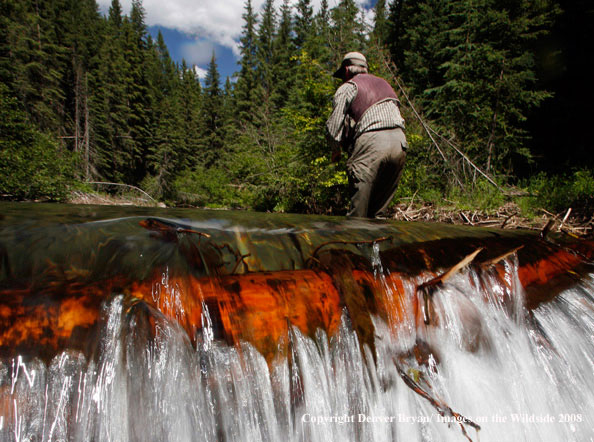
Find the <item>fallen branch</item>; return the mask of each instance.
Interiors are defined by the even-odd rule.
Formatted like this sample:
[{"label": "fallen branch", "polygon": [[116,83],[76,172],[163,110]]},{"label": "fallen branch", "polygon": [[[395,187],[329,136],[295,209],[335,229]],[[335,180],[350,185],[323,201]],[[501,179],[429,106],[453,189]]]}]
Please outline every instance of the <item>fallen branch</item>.
[{"label": "fallen branch", "polygon": [[101,182],[90,181],[86,181],[85,184],[104,185],[116,186],[127,187],[136,190],[147,196],[150,200],[156,203],[156,201],[146,192],[139,188],[135,186],[121,183]]},{"label": "fallen branch", "polygon": [[430,324],[429,307],[429,300],[436,288],[456,274],[463,268],[472,262],[477,255],[484,249],[482,247],[477,249],[452,267],[447,271],[436,277],[417,286],[417,294],[420,290],[423,296],[423,317],[426,325]]},{"label": "fallen branch", "polygon": [[370,244],[374,244],[380,242],[386,241],[392,239],[389,237],[382,237],[374,240],[364,241],[344,241],[342,240],[330,241],[320,244],[313,252],[310,258],[306,262],[306,266],[309,260],[315,258],[320,249],[326,246],[333,244],[355,245]]},{"label": "fallen branch", "polygon": [[437,411],[442,417],[453,417],[455,421],[459,424],[462,432],[468,441],[472,442],[472,440],[467,433],[464,424],[467,424],[476,430],[478,437],[478,432],[480,431],[481,427],[470,419],[456,412],[444,402],[436,399],[427,392],[414,380],[409,377],[400,367],[395,358],[394,357],[394,362],[401,378],[408,387],[420,396],[427,400]]},{"label": "fallen branch", "polygon": [[491,177],[484,172],[454,144],[448,139],[436,131],[427,124],[417,111],[415,107],[395,73],[396,69],[393,62],[388,62],[384,56],[384,64],[392,76],[394,81],[407,102],[409,106],[443,159],[450,167],[455,178],[462,189],[464,186],[451,165],[432,134],[436,135],[446,142],[451,147],[470,165],[490,183],[496,187],[500,191],[504,194],[506,193]]},{"label": "fallen branch", "polygon": [[506,194],[504,190],[490,177],[477,166],[458,148],[448,139],[431,128],[428,128],[435,134],[440,137],[451,147],[480,174],[499,190],[503,193]]},{"label": "fallen branch", "polygon": [[565,222],[566,222],[570,214],[571,214],[572,208],[569,208],[566,213],[558,228],[558,231],[561,231]]},{"label": "fallen branch", "polygon": [[424,129],[444,161],[450,168],[456,180],[462,189],[464,189],[464,186],[453,168],[443,152],[440,147],[436,140],[432,136],[430,128],[424,120],[417,111],[405,90],[398,79],[391,67],[395,67],[391,61],[392,66],[388,62],[384,57],[384,62],[387,68],[390,72],[396,84],[408,103],[409,106]]},{"label": "fallen branch", "polygon": [[499,256],[489,260],[480,263],[480,268],[485,268],[495,264],[516,253],[516,252],[524,247],[525,246],[521,245]]}]

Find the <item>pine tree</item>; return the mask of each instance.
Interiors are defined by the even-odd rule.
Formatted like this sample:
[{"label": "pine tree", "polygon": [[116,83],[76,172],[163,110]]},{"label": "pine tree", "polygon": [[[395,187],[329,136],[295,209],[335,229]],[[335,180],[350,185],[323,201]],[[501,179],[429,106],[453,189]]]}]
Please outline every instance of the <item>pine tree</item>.
[{"label": "pine tree", "polygon": [[91,167],[90,137],[89,130],[91,125],[89,109],[89,73],[97,69],[96,56],[99,49],[102,34],[101,21],[95,1],[91,0],[65,0],[60,13],[62,20],[58,25],[61,31],[62,45],[68,48],[68,55],[69,63],[66,64],[62,87],[65,95],[66,108],[63,130],[67,135],[72,136],[70,146],[73,151],[81,154],[82,163],[80,172],[82,176],[89,178]]},{"label": "pine tree", "polygon": [[385,0],[377,0],[374,10],[375,14],[374,25],[372,36],[377,43],[383,44],[386,40],[388,36],[388,32],[386,4]]},{"label": "pine tree", "polygon": [[106,37],[97,57],[101,60],[99,67],[92,80],[93,97],[91,105],[93,114],[97,116],[94,123],[94,131],[96,146],[96,167],[99,178],[113,181],[126,183],[130,172],[135,166],[134,147],[131,141],[129,122],[131,110],[128,105],[127,94],[127,76],[130,68],[124,52],[124,42],[126,25],[121,16],[121,7],[118,0],[112,0],[106,25]]},{"label": "pine tree", "polygon": [[188,67],[184,59],[181,66],[180,105],[180,110],[182,117],[182,123],[184,138],[184,149],[181,153],[180,169],[191,169],[195,167],[197,162],[197,158],[204,145],[203,139],[205,131],[205,119],[203,115],[203,105],[202,90],[199,79],[194,68]]},{"label": "pine tree", "polygon": [[449,133],[483,169],[510,172],[513,157],[527,157],[529,153],[526,148],[527,134],[523,128],[527,111],[540,103],[549,95],[534,88],[534,57],[528,43],[544,32],[556,10],[547,1],[536,4],[515,0],[511,0],[502,4],[493,0],[469,0],[447,1],[432,0],[427,2],[402,5],[398,16],[391,17],[393,35],[398,35],[396,58],[400,60],[400,68],[406,83],[412,88],[427,114]]},{"label": "pine tree", "polygon": [[311,0],[299,0],[296,7],[297,11],[295,18],[295,24],[294,28],[295,36],[295,44],[298,49],[306,49],[306,43],[310,38],[312,32],[313,16],[313,9],[311,6]]},{"label": "pine tree", "polygon": [[128,122],[130,129],[130,149],[132,149],[132,162],[128,179],[130,184],[138,184],[144,176],[146,168],[145,160],[150,140],[150,130],[148,114],[148,110],[155,104],[151,102],[150,90],[151,86],[146,71],[147,63],[146,59],[148,49],[146,40],[147,36],[144,20],[144,10],[140,0],[133,0],[130,18],[127,22],[124,45],[124,54],[129,67],[126,77],[126,95],[130,110]]},{"label": "pine tree", "polygon": [[11,45],[12,35],[22,33],[22,31],[13,29],[19,27],[16,10],[17,6],[14,2],[1,1],[0,4],[0,83],[9,87],[9,91],[13,89],[14,76],[15,76],[14,64],[11,59]]},{"label": "pine tree", "polygon": [[275,109],[280,109],[287,104],[291,90],[294,86],[296,73],[294,68],[295,66],[295,47],[292,38],[292,18],[289,0],[284,0],[281,10],[281,17],[277,33],[274,42],[273,81],[275,86],[272,99]]},{"label": "pine tree", "polygon": [[55,12],[53,2],[42,2],[29,0],[24,2],[17,2],[12,10],[16,24],[6,29],[10,48],[9,60],[12,65],[11,72],[12,86],[25,108],[27,113],[34,124],[43,131],[50,131],[58,135],[64,113],[64,95],[61,84],[64,73],[66,49],[58,44],[54,26]]},{"label": "pine tree", "polygon": [[148,174],[142,182],[143,188],[156,197],[166,199],[175,198],[175,181],[181,170],[193,159],[189,157],[189,148],[195,148],[194,142],[190,143],[188,130],[191,123],[187,120],[193,120],[197,118],[195,112],[191,107],[196,100],[196,93],[193,87],[187,87],[191,80],[185,63],[180,69],[172,60],[161,32],[159,31],[156,44],[148,37],[146,42],[148,49],[146,53],[145,68],[145,76],[149,91],[151,106],[148,116],[150,123],[147,129],[150,139],[146,147],[148,153],[146,157]]},{"label": "pine tree", "polygon": [[346,52],[355,51],[365,52],[365,42],[364,27],[360,20],[359,9],[353,0],[341,0],[337,6],[331,10],[331,16],[333,24],[331,30],[331,40],[330,44],[334,51],[334,64],[338,64]]},{"label": "pine tree", "polygon": [[219,161],[223,152],[223,137],[222,116],[222,93],[220,87],[220,74],[219,74],[214,50],[207,70],[207,74],[204,80],[204,105],[203,110],[206,124],[204,137],[206,144],[199,157],[204,167],[209,168],[215,166]]},{"label": "pine tree", "polygon": [[243,15],[244,23],[242,34],[240,41],[240,51],[241,55],[240,62],[240,69],[235,90],[235,95],[237,104],[238,120],[238,124],[249,124],[253,119],[254,107],[256,103],[255,91],[257,86],[256,73],[257,57],[256,28],[257,20],[252,8],[251,0],[246,0],[245,11]]},{"label": "pine tree", "polygon": [[440,49],[448,45],[446,33],[449,29],[453,29],[450,2],[446,0],[427,0],[422,2],[408,2],[396,1],[390,6],[389,21],[389,43],[393,59],[406,81],[407,86],[412,87],[412,94],[424,108],[427,103],[427,96],[422,93],[435,85],[443,83],[443,72],[442,65],[448,60]]},{"label": "pine tree", "polygon": [[269,102],[274,89],[273,67],[275,52],[274,43],[276,24],[276,16],[274,8],[274,0],[266,0],[264,6],[257,36],[257,56],[256,73],[258,85],[258,100],[269,106]]},{"label": "pine tree", "polygon": [[109,10],[108,15],[108,21],[116,32],[120,29],[123,21],[122,16],[123,18],[123,13],[122,9],[121,4],[118,0],[112,0]]},{"label": "pine tree", "polygon": [[320,8],[313,21],[313,31],[310,37],[310,42],[308,50],[310,51],[309,56],[313,59],[317,60],[329,70],[333,68],[334,55],[331,50],[329,43],[331,40],[330,13],[327,0],[322,0]]}]

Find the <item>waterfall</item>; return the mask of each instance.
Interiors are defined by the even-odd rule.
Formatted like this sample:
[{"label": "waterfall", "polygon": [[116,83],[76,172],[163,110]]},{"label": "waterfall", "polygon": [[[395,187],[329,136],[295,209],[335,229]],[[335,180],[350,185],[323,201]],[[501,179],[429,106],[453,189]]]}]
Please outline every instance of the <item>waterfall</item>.
[{"label": "waterfall", "polygon": [[[16,302],[6,299],[40,284],[13,286],[40,273],[37,283],[60,279],[58,291],[35,290],[47,297],[59,292],[62,309],[70,295],[85,303],[91,286],[103,289],[92,334],[74,330],[70,338],[53,353],[3,349],[0,364],[0,441],[406,441],[577,441],[594,440],[594,275],[588,261],[571,284],[562,285],[554,297],[529,309],[519,253],[509,253],[491,267],[467,266],[433,289],[426,301],[418,287],[448,268],[425,268],[403,276],[390,251],[395,245],[373,240],[408,228],[387,223],[356,224],[357,234],[332,220],[331,233],[318,220],[304,221],[298,230],[281,223],[276,230],[248,228],[240,230],[214,223],[208,214],[208,221],[183,220],[183,229],[208,233],[208,240],[182,231],[180,218],[172,218],[180,240],[145,243],[150,234],[137,225],[144,217],[85,222],[65,229],[61,226],[28,227],[20,232],[4,225],[0,237],[4,259],[0,292],[0,347],[5,344]],[[304,272],[307,257],[315,257],[311,270],[328,272],[341,297],[336,324],[325,317],[318,320],[314,309],[306,313],[323,325],[306,330],[299,319],[287,319],[285,332],[266,334],[263,345],[254,318],[272,308],[262,296],[262,308],[236,336],[220,333],[228,320],[222,305],[211,302],[208,283],[197,286],[179,277],[181,271],[214,285],[214,292],[265,272]],[[368,270],[373,286],[364,290],[367,305],[344,293],[362,269]],[[208,253],[223,249],[222,243],[230,244],[222,262],[238,274],[213,268]],[[81,247],[70,244],[65,252],[53,247],[57,234],[75,237]],[[18,248],[40,248],[53,265],[43,267],[37,254],[18,255]],[[343,265],[337,257],[346,248],[354,268],[338,274]],[[181,253],[185,241],[201,245],[195,254]],[[82,257],[73,252],[90,246],[87,241],[103,244]],[[134,282],[107,283],[103,276],[120,282],[122,269]],[[75,333],[92,342],[72,346]],[[259,236],[284,239],[271,245]],[[41,330],[36,335],[41,347],[47,330]],[[311,290],[326,285],[307,279]],[[358,309],[374,305],[361,319]],[[213,249],[200,249],[209,241],[218,245]],[[284,254],[277,259],[256,261],[276,254]],[[86,262],[101,268],[79,269]],[[282,291],[292,285],[276,285],[273,289]],[[297,244],[295,234],[308,239]],[[238,310],[251,308],[246,300]],[[65,271],[78,268],[76,277]],[[424,307],[427,321],[419,320]],[[188,255],[197,261],[187,265]]]}]

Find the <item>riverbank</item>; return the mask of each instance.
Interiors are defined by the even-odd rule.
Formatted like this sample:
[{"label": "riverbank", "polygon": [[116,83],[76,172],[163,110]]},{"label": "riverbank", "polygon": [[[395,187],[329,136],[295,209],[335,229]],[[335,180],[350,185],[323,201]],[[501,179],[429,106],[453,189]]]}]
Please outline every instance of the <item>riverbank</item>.
[{"label": "riverbank", "polygon": [[117,195],[113,195],[105,193],[74,191],[70,193],[67,203],[72,204],[105,205],[135,206],[144,207],[159,207],[166,208],[165,204],[143,196],[125,194]]},{"label": "riverbank", "polygon": [[[578,238],[594,238],[594,215],[589,218],[576,213],[571,209],[561,213],[553,213],[544,209],[539,209],[536,215],[529,217],[524,215],[520,207],[515,203],[509,202],[494,210],[465,210],[457,208],[455,204],[448,204],[445,200],[443,205],[439,206],[429,203],[400,203],[391,207],[387,218],[404,221],[435,222],[439,223],[508,229],[525,229],[542,231],[545,227],[553,231],[562,232]],[[112,195],[104,193],[73,191],[67,202],[71,204],[110,205],[149,207],[167,207],[164,203],[149,199],[145,196],[131,195]]]},{"label": "riverbank", "polygon": [[526,229],[542,231],[546,228],[552,231],[563,232],[577,238],[594,238],[594,215],[589,217],[579,214],[575,214],[571,208],[561,213],[552,213],[544,209],[538,209],[538,213],[531,217],[524,216],[520,207],[515,203],[510,202],[494,210],[464,210],[458,209],[453,205],[438,206],[428,203],[409,204],[403,203],[392,206],[389,218],[406,221],[417,221],[499,228],[506,229]]}]

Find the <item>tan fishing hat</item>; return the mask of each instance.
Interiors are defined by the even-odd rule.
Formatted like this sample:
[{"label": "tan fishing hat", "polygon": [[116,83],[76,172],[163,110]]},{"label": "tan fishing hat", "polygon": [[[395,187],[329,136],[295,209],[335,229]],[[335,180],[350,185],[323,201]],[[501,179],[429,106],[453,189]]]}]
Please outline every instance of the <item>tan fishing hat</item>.
[{"label": "tan fishing hat", "polygon": [[349,52],[344,56],[340,67],[333,75],[333,77],[342,78],[344,71],[347,66],[354,65],[363,67],[368,68],[367,62],[365,56],[358,52]]}]

